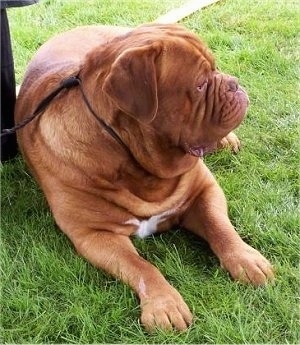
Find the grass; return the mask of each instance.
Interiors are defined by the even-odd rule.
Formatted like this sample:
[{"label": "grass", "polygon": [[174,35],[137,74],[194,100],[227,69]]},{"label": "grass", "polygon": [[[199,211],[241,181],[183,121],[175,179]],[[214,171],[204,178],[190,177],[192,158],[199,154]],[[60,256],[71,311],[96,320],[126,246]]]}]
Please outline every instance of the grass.
[{"label": "grass", "polygon": [[[238,76],[250,95],[251,107],[248,116],[237,132],[243,143],[243,149],[236,157],[225,151],[207,157],[205,161],[217,177],[228,198],[231,218],[243,238],[272,261],[277,271],[276,284],[257,289],[232,282],[219,266],[218,261],[203,241],[178,230],[159,236],[133,241],[143,256],[158,266],[165,276],[181,293],[196,316],[193,326],[184,333],[166,333],[146,334],[138,322],[139,313],[138,300],[130,289],[110,276],[96,269],[76,255],[71,244],[55,225],[42,193],[25,167],[21,156],[2,166],[2,222],[1,245],[2,290],[1,307],[1,343],[231,343],[299,343],[298,303],[299,291],[299,218],[298,214],[299,182],[299,96],[297,92],[299,67],[299,6],[296,1],[260,0],[224,0],[185,19],[183,24],[203,37],[215,54],[220,70]],[[38,5],[9,10],[16,68],[17,82],[21,80],[30,57],[44,41],[55,33],[78,25],[100,23],[122,25],[134,25],[151,20],[184,1],[132,0],[73,1],[45,0]]]}]

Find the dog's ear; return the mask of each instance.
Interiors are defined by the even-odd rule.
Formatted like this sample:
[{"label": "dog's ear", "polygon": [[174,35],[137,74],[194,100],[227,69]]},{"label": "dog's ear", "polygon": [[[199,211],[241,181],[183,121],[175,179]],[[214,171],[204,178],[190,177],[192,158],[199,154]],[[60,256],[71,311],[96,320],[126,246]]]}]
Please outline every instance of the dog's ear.
[{"label": "dog's ear", "polygon": [[109,74],[104,81],[103,90],[116,104],[121,110],[143,123],[150,123],[154,118],[157,112],[158,105],[157,92],[157,85],[155,59],[157,55],[157,49],[149,46],[138,48],[131,48],[122,53],[113,64]]}]

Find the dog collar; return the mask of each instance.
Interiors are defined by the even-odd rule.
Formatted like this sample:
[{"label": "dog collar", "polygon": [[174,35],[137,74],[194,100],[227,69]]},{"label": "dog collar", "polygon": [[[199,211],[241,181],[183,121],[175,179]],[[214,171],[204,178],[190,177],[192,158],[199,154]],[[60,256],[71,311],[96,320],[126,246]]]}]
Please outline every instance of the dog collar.
[{"label": "dog collar", "polygon": [[84,102],[90,112],[101,126],[132,156],[132,153],[124,142],[114,129],[107,124],[103,119],[99,117],[93,109],[83,89],[81,79],[77,76],[71,76],[62,81],[60,85],[40,102],[35,110],[32,115],[28,116],[24,120],[17,124],[13,127],[9,129],[3,129],[1,133],[1,137],[14,133],[18,130],[24,127],[32,121],[42,113],[48,106],[53,99],[63,90],[72,88],[76,86],[79,86]]}]

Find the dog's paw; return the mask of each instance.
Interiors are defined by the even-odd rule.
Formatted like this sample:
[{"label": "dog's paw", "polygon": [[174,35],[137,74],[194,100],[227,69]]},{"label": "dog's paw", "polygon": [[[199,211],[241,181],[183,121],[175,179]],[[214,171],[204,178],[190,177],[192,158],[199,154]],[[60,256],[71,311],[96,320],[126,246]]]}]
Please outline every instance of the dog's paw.
[{"label": "dog's paw", "polygon": [[154,297],[148,298],[141,303],[142,312],[141,317],[141,321],[143,325],[148,332],[152,332],[156,329],[166,330],[164,331],[175,329],[181,331],[187,329],[192,322],[193,317],[188,307],[178,292],[174,289],[173,289],[167,293],[162,294]]},{"label": "dog's paw", "polygon": [[222,139],[220,141],[218,144],[218,148],[221,149],[226,148],[231,150],[236,153],[240,150],[241,146],[240,140],[239,139],[234,132],[230,132],[229,134]]},{"label": "dog's paw", "polygon": [[243,242],[242,244],[238,246],[233,250],[229,253],[222,255],[221,262],[221,266],[227,270],[231,275],[235,279],[245,283],[250,283],[256,286],[264,285],[269,281],[274,280],[274,275],[272,266],[268,260],[261,254],[256,250],[250,246]]}]

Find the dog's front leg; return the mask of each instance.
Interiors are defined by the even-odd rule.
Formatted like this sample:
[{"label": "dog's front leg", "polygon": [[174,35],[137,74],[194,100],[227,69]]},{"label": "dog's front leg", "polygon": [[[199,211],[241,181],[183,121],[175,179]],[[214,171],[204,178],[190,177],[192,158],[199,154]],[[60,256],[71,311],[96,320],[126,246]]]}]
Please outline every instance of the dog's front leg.
[{"label": "dog's front leg", "polygon": [[109,273],[119,278],[132,287],[139,296],[142,310],[141,321],[147,330],[151,332],[154,328],[169,329],[173,327],[179,330],[185,330],[192,321],[192,314],[180,295],[165,279],[158,269],[141,257],[138,254],[129,237],[105,231],[87,229],[76,231],[71,238],[78,252],[95,266],[103,269]]},{"label": "dog's front leg", "polygon": [[212,175],[208,171],[208,176],[197,197],[191,208],[187,212],[184,216],[182,225],[187,229],[204,238],[209,244],[213,251],[218,257],[222,266],[229,271],[232,277],[243,282],[249,282],[255,285],[261,285],[274,278],[272,267],[268,260],[257,251],[243,241],[235,230],[228,217],[226,200],[223,192]]}]

